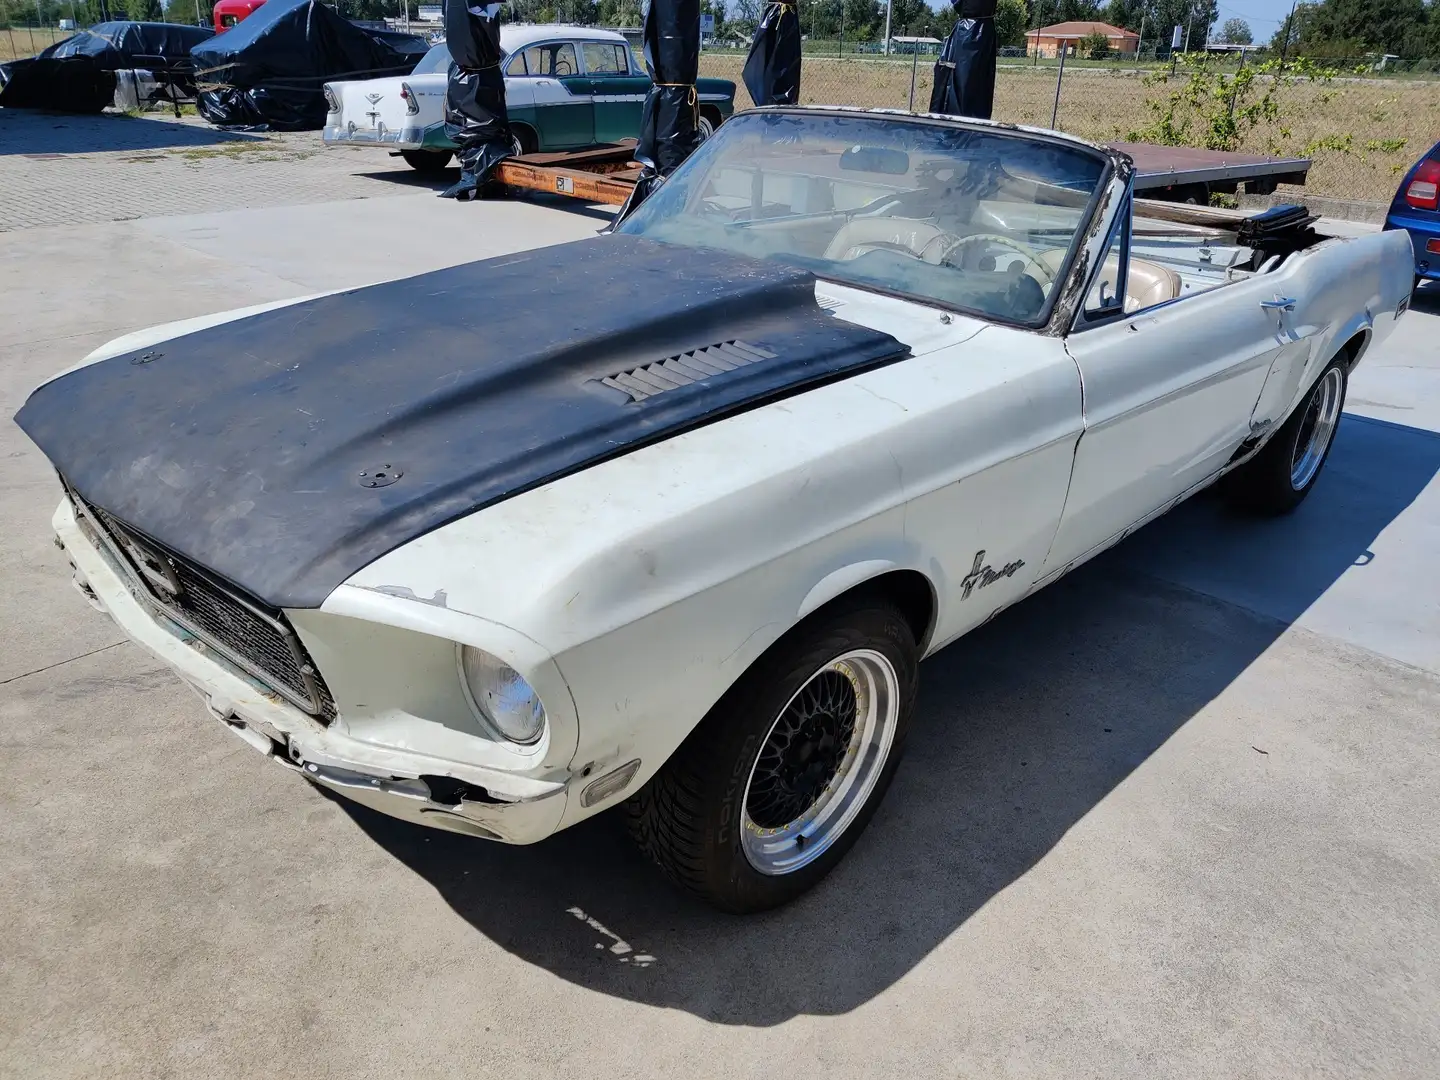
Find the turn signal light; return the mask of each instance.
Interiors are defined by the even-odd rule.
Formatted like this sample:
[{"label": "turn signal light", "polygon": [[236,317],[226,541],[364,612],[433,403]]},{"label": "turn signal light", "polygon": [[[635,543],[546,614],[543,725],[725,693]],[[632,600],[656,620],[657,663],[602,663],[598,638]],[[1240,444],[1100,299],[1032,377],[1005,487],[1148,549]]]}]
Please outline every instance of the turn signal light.
[{"label": "turn signal light", "polygon": [[1440,203],[1440,161],[1428,158],[1419,167],[1409,183],[1405,195],[1406,202],[1417,209],[1436,210]]}]

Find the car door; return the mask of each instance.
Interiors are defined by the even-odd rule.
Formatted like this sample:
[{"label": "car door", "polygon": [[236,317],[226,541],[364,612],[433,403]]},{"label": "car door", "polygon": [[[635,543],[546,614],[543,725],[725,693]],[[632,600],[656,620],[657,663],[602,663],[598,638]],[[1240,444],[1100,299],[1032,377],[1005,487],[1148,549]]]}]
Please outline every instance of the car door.
[{"label": "car door", "polygon": [[1093,277],[1077,323],[1065,343],[1079,369],[1084,390],[1085,430],[1077,446],[1072,479],[1061,524],[1045,566],[1047,578],[1061,572],[1164,509],[1221,469],[1252,432],[1252,416],[1272,367],[1288,367],[1290,351],[1308,349],[1305,336],[1292,325],[1284,294],[1291,273],[1284,268],[1187,295],[1175,296],[1181,280],[1163,266],[1131,258],[1132,199],[1127,195],[1118,213],[1107,256]]},{"label": "car door", "polygon": [[533,93],[533,103],[541,150],[560,150],[587,147],[594,143],[594,107],[589,90],[589,82],[582,70],[577,45],[569,40],[534,44],[524,50],[527,78]]},{"label": "car door", "polygon": [[643,103],[650,86],[650,80],[645,74],[631,71],[629,46],[623,42],[599,41],[582,42],[581,54],[594,106],[594,137],[597,142],[615,142],[622,139],[638,137]]}]

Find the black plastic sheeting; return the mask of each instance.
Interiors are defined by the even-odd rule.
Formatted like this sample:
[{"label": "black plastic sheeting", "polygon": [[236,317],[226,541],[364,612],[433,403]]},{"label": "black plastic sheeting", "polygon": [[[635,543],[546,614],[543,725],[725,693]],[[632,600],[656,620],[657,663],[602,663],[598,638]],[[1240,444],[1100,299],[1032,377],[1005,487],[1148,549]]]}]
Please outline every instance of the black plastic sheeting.
[{"label": "black plastic sheeting", "polygon": [[377,78],[409,74],[427,48],[418,36],[402,50],[388,33],[385,40],[345,20],[319,0],[270,0],[242,21],[192,50],[198,87],[197,106],[202,116],[215,125],[277,130],[319,130],[327,114],[322,85],[331,80]]},{"label": "black plastic sheeting", "polygon": [[445,106],[446,133],[457,145],[457,155],[461,168],[461,180],[440,194],[448,198],[466,199],[477,198],[495,165],[512,152],[512,136],[508,121],[500,41],[500,15],[502,4],[473,0],[446,0],[444,8],[446,41],[452,60],[449,70]]},{"label": "black plastic sheeting", "polygon": [[86,114],[97,114],[113,102],[116,89],[115,70],[106,70],[94,56],[74,56],[65,58],[27,58],[0,65],[0,108],[42,109],[60,112]]},{"label": "black plastic sheeting", "polygon": [[47,48],[37,55],[43,58],[85,55],[95,57],[109,70],[135,68],[167,72],[177,67],[188,68],[192,48],[214,37],[214,31],[210,28],[179,24],[124,21],[115,21],[97,24]]},{"label": "black plastic sheeting", "polygon": [[994,23],[996,0],[956,0],[953,6],[959,18],[944,43],[934,71],[934,80],[929,112],[985,119],[992,118],[998,46]]},{"label": "black plastic sheeting", "polygon": [[[829,316],[816,303],[812,275],[775,264],[616,234],[450,268],[316,299],[242,319],[79,368],[35,390],[15,420],[82,497],[158,543],[276,607],[314,608],[356,571],[407,541],[490,504],[645,445],[909,354],[892,336]],[[774,355],[636,401],[601,380],[685,352],[736,340]],[[394,482],[374,486],[377,470]]]},{"label": "black plastic sheeting", "polygon": [[699,146],[697,81],[700,46],[699,0],[652,0],[645,14],[642,34],[645,62],[652,84],[644,102],[638,143],[634,158],[644,166],[631,195],[616,216],[620,222]]},{"label": "black plastic sheeting", "polygon": [[190,49],[214,36],[211,29],[178,24],[119,21],[102,23],[49,46],[34,57],[0,65],[0,107],[46,109],[64,112],[97,113],[113,102],[116,85],[115,71],[126,69],[145,69],[174,82],[181,95],[192,96],[195,89],[190,72]]},{"label": "black plastic sheeting", "polygon": [[798,104],[801,75],[801,33],[795,6],[790,2],[774,2],[766,8],[757,29],[743,71],[743,81],[756,106]]}]

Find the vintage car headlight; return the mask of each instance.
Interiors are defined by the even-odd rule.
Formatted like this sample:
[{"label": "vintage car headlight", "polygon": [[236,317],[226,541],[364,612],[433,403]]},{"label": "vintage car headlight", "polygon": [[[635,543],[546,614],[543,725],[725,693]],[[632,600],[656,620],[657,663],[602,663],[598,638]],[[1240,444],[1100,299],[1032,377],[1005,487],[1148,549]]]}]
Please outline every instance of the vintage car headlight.
[{"label": "vintage car headlight", "polygon": [[536,691],[519,673],[492,655],[470,646],[462,646],[460,651],[463,680],[472,704],[480,715],[503,737],[519,744],[532,744],[540,738],[544,730],[546,719],[544,707]]}]

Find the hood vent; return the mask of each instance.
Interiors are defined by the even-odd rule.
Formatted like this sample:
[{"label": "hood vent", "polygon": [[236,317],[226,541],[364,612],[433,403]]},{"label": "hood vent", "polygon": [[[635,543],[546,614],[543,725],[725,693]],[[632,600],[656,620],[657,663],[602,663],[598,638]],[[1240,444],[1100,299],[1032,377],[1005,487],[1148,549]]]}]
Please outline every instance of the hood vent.
[{"label": "hood vent", "polygon": [[615,374],[601,380],[602,384],[626,393],[634,403],[762,360],[776,359],[777,353],[736,339],[708,346]]}]

